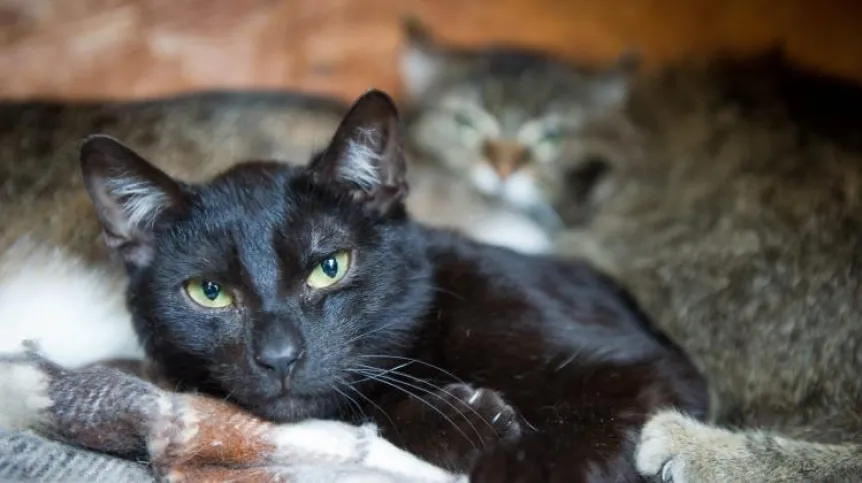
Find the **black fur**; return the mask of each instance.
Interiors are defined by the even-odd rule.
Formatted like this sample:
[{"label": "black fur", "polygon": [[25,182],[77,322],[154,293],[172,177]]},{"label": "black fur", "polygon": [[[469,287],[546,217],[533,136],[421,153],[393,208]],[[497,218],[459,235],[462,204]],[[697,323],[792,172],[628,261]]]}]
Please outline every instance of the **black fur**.
[{"label": "black fur", "polygon": [[[421,226],[406,218],[401,202],[406,191],[396,110],[387,95],[372,90],[357,101],[326,150],[306,168],[263,162],[241,164],[206,184],[164,186],[163,178],[115,140],[99,136],[86,140],[82,158],[87,184],[101,213],[120,215],[133,200],[106,189],[105,179],[143,172],[135,187],[168,192],[170,196],[147,198],[153,215],[115,242],[115,246],[136,246],[151,256],[130,263],[129,302],[137,329],[149,353],[173,379],[186,386],[225,396],[259,415],[280,422],[312,417],[354,420],[369,416],[381,425],[390,439],[439,464],[473,472],[473,481],[637,481],[631,459],[636,433],[649,414],[661,407],[677,406],[701,418],[706,410],[706,385],[684,355],[652,327],[634,303],[616,284],[581,262],[547,257],[531,257],[469,241],[458,235]],[[283,340],[300,348],[304,355],[285,380],[255,360],[259,343]],[[217,281],[233,293],[235,307],[205,310],[189,300],[182,287],[195,276]],[[345,277],[330,288],[313,289],[304,282],[317,263],[336,250],[349,250],[353,261]],[[129,225],[105,215],[103,219],[115,240],[111,224]]]}]

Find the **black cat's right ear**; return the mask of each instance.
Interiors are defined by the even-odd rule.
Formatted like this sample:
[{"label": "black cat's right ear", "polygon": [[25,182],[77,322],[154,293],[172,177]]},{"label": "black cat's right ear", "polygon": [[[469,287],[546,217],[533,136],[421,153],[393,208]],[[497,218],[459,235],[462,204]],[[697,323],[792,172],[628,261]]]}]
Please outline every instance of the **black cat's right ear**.
[{"label": "black cat's right ear", "polygon": [[331,184],[349,192],[352,198],[366,207],[383,215],[403,212],[403,200],[407,193],[406,164],[403,152],[403,129],[395,103],[390,96],[379,90],[372,89],[358,98],[342,120],[329,145],[311,164],[310,168],[316,179],[323,183]]},{"label": "black cat's right ear", "polygon": [[156,224],[164,216],[178,209],[183,202],[180,184],[141,157],[131,149],[112,137],[104,135],[94,135],[85,139],[80,150],[80,161],[85,186],[100,219],[108,246],[118,254],[128,266],[141,268],[151,261],[154,250],[153,241],[153,231]]}]

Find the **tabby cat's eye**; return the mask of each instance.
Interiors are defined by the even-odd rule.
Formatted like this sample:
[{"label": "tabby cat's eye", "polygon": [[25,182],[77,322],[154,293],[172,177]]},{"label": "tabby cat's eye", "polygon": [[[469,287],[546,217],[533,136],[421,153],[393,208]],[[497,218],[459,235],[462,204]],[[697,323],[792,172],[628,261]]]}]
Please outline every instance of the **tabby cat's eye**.
[{"label": "tabby cat's eye", "polygon": [[562,141],[563,137],[561,130],[557,129],[548,129],[542,136],[540,142],[549,144],[554,146],[557,145]]},{"label": "tabby cat's eye", "polygon": [[187,282],[185,286],[186,292],[191,300],[202,307],[213,309],[224,308],[233,305],[233,298],[227,289],[220,284],[204,279],[192,279]]},{"label": "tabby cat's eye", "polygon": [[472,122],[468,116],[462,113],[454,113],[454,119],[457,125],[461,128],[472,129],[474,126]]},{"label": "tabby cat's eye", "polygon": [[333,285],[342,279],[345,275],[350,266],[350,255],[348,251],[344,250],[333,253],[322,260],[314,267],[306,282],[311,288],[324,288]]}]

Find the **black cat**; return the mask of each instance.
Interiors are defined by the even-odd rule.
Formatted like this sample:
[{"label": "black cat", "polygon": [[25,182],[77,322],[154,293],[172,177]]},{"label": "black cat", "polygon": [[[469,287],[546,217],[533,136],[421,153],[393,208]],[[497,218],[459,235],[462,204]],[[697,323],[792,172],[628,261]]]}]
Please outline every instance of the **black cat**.
[{"label": "black cat", "polygon": [[702,418],[707,407],[705,383],[684,355],[651,327],[634,303],[611,281],[580,262],[522,255],[473,242],[452,233],[429,229],[410,221],[402,203],[407,192],[400,123],[394,104],[386,94],[372,90],[361,97],[346,116],[328,147],[305,168],[270,162],[251,162],[237,166],[205,184],[193,185],[174,180],[123,145],[107,136],[91,136],[83,144],[81,160],[86,186],[94,202],[109,245],[121,256],[129,272],[128,300],[138,333],[151,357],[177,383],[225,396],[262,417],[281,422],[313,417],[355,420],[372,417],[391,440],[444,467],[471,472],[473,481],[638,481],[631,458],[638,430],[651,412],[673,405]]}]

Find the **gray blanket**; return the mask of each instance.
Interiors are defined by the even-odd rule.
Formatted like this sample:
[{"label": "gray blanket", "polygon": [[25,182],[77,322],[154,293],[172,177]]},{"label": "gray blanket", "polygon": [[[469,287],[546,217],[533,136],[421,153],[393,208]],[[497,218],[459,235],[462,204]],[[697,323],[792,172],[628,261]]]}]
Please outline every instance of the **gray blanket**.
[{"label": "gray blanket", "polygon": [[136,462],[106,455],[47,439],[27,430],[19,431],[9,431],[0,429],[0,481],[4,482],[111,483],[152,483],[157,480],[146,462]]},{"label": "gray blanket", "polygon": [[[231,482],[265,483],[284,480],[293,483],[390,483],[411,482],[434,483],[465,483],[468,477],[441,470],[399,449],[380,436],[373,424],[357,426],[334,421],[313,420],[281,425],[265,422],[222,400],[194,394],[167,392],[144,380],[113,368],[100,366],[71,370],[58,366],[32,350],[20,355],[0,357],[0,481],[93,482]],[[110,455],[142,454],[145,461],[135,461]]]}]

